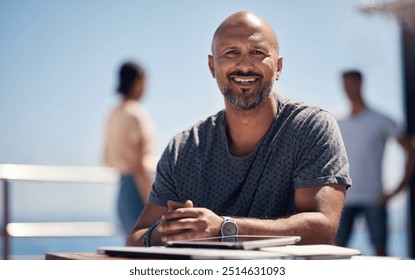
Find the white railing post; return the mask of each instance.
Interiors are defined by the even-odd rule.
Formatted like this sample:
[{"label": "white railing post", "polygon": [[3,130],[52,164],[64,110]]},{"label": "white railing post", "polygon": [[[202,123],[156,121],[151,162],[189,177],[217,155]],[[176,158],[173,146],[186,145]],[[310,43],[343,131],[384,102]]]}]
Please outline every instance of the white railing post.
[{"label": "white railing post", "polygon": [[3,191],[3,222],[2,229],[3,249],[3,259],[6,260],[8,259],[10,251],[10,236],[8,235],[7,226],[9,222],[9,184],[8,180],[2,179]]},{"label": "white railing post", "polygon": [[[103,222],[78,222],[75,227],[73,223],[61,223],[57,222],[41,223],[11,223],[10,216],[11,203],[9,194],[10,188],[10,182],[15,181],[56,182],[77,183],[83,183],[116,184],[119,180],[119,173],[114,168],[85,166],[49,166],[33,165],[11,164],[0,164],[0,180],[3,186],[3,220],[1,232],[1,236],[3,241],[3,250],[2,255],[3,259],[9,259],[11,251],[10,242],[11,237],[36,237],[59,236],[105,236],[114,235],[116,231],[113,226]],[[75,232],[73,228],[79,229]]]}]

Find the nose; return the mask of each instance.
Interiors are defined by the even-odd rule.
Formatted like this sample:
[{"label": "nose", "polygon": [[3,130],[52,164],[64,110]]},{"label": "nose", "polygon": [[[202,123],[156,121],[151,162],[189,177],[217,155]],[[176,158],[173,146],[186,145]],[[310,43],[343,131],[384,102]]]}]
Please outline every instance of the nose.
[{"label": "nose", "polygon": [[238,61],[236,65],[239,69],[245,72],[247,72],[253,69],[253,64],[248,54],[244,54],[240,56]]}]

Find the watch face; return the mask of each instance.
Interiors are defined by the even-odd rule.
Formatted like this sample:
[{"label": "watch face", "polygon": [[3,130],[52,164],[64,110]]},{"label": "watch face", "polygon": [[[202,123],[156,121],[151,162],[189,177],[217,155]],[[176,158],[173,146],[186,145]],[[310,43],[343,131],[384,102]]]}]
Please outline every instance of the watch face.
[{"label": "watch face", "polygon": [[221,231],[223,236],[236,235],[237,235],[238,231],[237,224],[232,221],[225,221],[222,226]]}]

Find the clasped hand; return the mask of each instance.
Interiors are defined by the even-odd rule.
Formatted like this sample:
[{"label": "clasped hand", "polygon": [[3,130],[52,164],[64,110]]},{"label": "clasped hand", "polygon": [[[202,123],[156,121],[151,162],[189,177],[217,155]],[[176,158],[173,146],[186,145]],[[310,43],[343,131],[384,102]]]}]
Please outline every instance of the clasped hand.
[{"label": "clasped hand", "polygon": [[169,209],[167,213],[161,217],[161,222],[157,228],[158,233],[160,234],[162,243],[165,243],[170,240],[179,240],[212,237],[219,235],[221,226],[223,219],[210,210],[205,208],[194,208],[192,201],[188,200],[184,203],[180,203],[171,201],[167,203]]}]

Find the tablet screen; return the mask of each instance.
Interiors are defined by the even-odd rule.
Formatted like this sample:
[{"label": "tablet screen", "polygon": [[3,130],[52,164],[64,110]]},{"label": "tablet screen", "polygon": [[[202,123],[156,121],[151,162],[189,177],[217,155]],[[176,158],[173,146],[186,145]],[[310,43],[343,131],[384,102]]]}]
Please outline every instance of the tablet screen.
[{"label": "tablet screen", "polygon": [[235,236],[216,237],[197,239],[174,241],[168,241],[167,244],[168,247],[176,247],[199,248],[206,248],[229,249],[257,249],[267,247],[288,245],[297,243],[301,238],[298,236],[272,236],[250,235],[233,235]]}]

